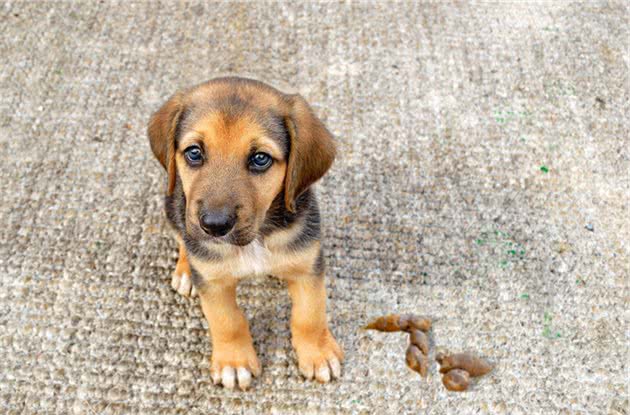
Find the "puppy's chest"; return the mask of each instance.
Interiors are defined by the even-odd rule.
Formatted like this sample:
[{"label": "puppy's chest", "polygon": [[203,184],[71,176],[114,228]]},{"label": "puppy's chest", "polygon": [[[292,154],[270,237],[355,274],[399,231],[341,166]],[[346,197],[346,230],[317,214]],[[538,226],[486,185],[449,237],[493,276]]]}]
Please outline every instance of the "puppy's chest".
[{"label": "puppy's chest", "polygon": [[260,242],[256,241],[242,248],[238,247],[233,247],[222,252],[222,259],[214,261],[204,261],[194,257],[190,257],[190,261],[194,268],[201,273],[204,279],[216,279],[228,277],[235,278],[241,278],[255,276],[265,276],[273,273],[278,264],[277,255]]},{"label": "puppy's chest", "polygon": [[272,265],[273,253],[266,247],[258,242],[254,242],[247,246],[239,249],[225,260],[232,276],[239,278],[250,276],[258,276],[270,274],[272,271]]}]

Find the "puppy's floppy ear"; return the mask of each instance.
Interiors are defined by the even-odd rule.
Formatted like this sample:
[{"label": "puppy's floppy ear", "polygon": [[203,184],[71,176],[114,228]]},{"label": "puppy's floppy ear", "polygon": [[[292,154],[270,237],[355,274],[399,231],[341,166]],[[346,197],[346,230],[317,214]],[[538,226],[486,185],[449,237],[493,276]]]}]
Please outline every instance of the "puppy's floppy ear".
[{"label": "puppy's floppy ear", "polygon": [[336,151],[333,137],[320,120],[315,116],[307,103],[299,94],[287,96],[287,100],[290,106],[289,114],[285,117],[285,123],[289,134],[290,144],[289,157],[284,185],[285,206],[290,212],[294,212],[296,199],[315,182],[323,176],[333,163]]},{"label": "puppy's floppy ear", "polygon": [[171,195],[174,189],[176,177],[175,154],[175,135],[184,108],[181,96],[177,94],[172,97],[157,111],[151,117],[148,128],[148,134],[152,151],[158,160],[166,170],[168,175],[168,180],[167,195]]}]

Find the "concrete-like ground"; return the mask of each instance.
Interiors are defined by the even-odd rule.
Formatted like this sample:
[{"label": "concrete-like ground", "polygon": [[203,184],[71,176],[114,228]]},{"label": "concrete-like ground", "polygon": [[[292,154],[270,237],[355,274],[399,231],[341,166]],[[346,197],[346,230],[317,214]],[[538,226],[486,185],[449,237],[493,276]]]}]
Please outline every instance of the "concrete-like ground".
[{"label": "concrete-like ground", "polygon": [[[624,2],[508,2],[477,5],[409,2],[285,3],[75,2],[7,1],[0,6],[0,411],[7,414],[414,413],[628,414],[628,209],[629,179],[628,8]],[[339,140],[339,159],[318,188],[323,213],[331,324],[347,356],[341,380],[324,386],[300,379],[288,332],[289,301],[283,284],[271,278],[242,283],[238,298],[248,316],[264,373],[248,393],[213,387],[207,366],[211,348],[198,302],[175,295],[169,284],[177,247],[166,227],[161,204],[166,175],[151,156],[145,132],[148,116],[175,90],[227,73],[251,76],[304,95]],[[358,330],[370,317],[394,311],[423,313],[433,317],[432,350],[475,350],[496,364],[496,370],[460,395],[446,392],[434,361],[426,381],[407,369],[404,362],[405,337]]]}]

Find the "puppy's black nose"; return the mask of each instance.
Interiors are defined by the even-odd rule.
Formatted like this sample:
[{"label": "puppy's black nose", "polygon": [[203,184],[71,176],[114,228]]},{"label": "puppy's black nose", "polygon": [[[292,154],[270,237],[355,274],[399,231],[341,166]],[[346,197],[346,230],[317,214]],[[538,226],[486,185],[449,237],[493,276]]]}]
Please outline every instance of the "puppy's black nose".
[{"label": "puppy's black nose", "polygon": [[217,237],[224,236],[234,227],[236,220],[236,216],[232,214],[226,209],[207,212],[201,214],[199,221],[202,228],[207,234]]}]

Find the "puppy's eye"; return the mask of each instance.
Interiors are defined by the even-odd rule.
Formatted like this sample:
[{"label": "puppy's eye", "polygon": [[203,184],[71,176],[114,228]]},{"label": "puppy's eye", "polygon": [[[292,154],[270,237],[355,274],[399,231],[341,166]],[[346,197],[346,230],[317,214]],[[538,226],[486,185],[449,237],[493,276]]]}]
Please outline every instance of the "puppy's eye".
[{"label": "puppy's eye", "polygon": [[249,162],[249,166],[252,171],[257,172],[263,172],[267,170],[271,166],[272,162],[272,158],[269,154],[258,152],[251,156]]},{"label": "puppy's eye", "polygon": [[203,154],[201,149],[197,146],[191,146],[186,149],[184,153],[187,163],[191,166],[200,166],[203,162]]}]

